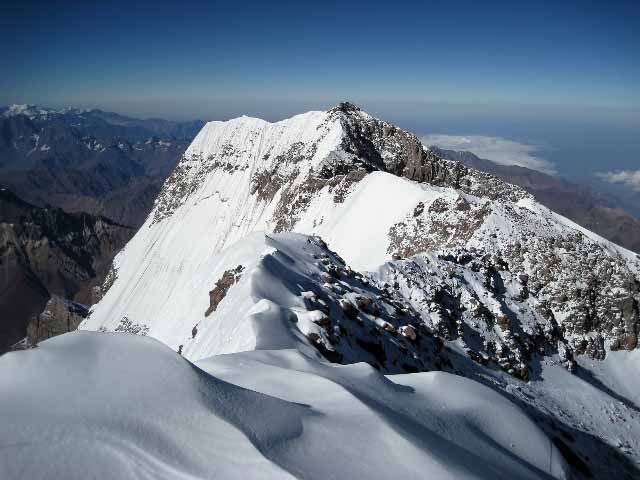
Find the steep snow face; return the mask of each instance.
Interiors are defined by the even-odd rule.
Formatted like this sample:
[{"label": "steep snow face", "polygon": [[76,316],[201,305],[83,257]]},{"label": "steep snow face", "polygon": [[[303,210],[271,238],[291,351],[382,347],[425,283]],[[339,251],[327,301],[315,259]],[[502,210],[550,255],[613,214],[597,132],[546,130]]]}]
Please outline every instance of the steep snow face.
[{"label": "steep snow face", "polygon": [[569,477],[561,455],[535,424],[504,398],[475,382],[440,372],[386,378],[366,364],[338,366],[315,361],[296,351],[266,351],[217,356],[194,365],[158,342],[140,336],[78,332],[48,340],[34,350],[10,353],[0,358],[0,419],[0,463],[7,479],[66,478],[139,478],[143,479],[248,478],[264,479],[309,478],[408,478],[477,479],[514,478],[533,479]]},{"label": "steep snow face", "polygon": [[305,176],[322,161],[338,146],[341,133],[339,122],[329,122],[326,112],[312,112],[273,124],[255,118],[243,117],[225,122],[210,122],[201,130],[164,186],[152,214],[151,227],[169,216],[179,215],[183,222],[195,218],[205,219],[207,223],[216,223],[217,240],[212,246],[218,250],[256,228],[264,229],[271,218],[277,201],[273,201],[283,184]]}]

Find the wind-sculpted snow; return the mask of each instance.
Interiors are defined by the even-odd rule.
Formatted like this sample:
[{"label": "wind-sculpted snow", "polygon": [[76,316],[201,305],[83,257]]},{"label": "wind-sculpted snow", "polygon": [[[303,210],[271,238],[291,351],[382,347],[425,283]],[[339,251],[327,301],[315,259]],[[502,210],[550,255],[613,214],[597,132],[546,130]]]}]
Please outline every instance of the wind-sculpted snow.
[{"label": "wind-sculpted snow", "polygon": [[386,378],[365,364],[341,367],[315,361],[296,351],[266,351],[214,357],[194,365],[151,338],[131,335],[78,332],[47,340],[34,350],[10,353],[0,358],[0,419],[0,461],[4,478],[34,480],[48,478],[83,479],[89,477],[106,479],[289,478],[439,478],[508,479],[568,478],[561,454],[535,424],[503,397],[472,381],[438,372]]}]

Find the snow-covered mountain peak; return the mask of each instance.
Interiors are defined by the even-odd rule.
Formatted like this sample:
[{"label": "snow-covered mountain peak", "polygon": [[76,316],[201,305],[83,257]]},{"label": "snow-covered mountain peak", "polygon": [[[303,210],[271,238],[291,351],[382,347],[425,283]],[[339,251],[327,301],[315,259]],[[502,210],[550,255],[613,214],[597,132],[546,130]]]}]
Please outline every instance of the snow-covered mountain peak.
[{"label": "snow-covered mountain peak", "polygon": [[31,119],[50,116],[51,115],[56,115],[73,114],[77,115],[88,112],[89,110],[78,109],[70,106],[59,109],[53,109],[31,104],[13,104],[4,108],[1,114],[5,117],[10,117],[18,115],[24,115]]},{"label": "snow-covered mountain peak", "polygon": [[8,117],[18,115],[25,115],[31,118],[32,117],[40,115],[45,115],[54,111],[47,109],[35,105],[25,104],[13,104],[8,106],[3,110],[2,114],[4,117]]},{"label": "snow-covered mountain peak", "polygon": [[393,125],[373,117],[352,104],[345,102],[325,112],[313,111],[274,123],[250,117],[241,117],[224,122],[209,122],[196,137],[160,194],[153,215],[153,224],[161,221],[186,202],[195,202],[216,192],[215,179],[224,173],[233,178],[232,182],[242,183],[258,199],[258,203],[273,203],[276,230],[288,230],[295,223],[297,210],[303,207],[310,196],[327,186],[337,190],[336,198],[340,198],[343,191],[370,172],[378,170],[433,185],[451,187],[482,197],[509,199],[515,201],[529,197],[525,191],[486,174],[465,167],[460,163],[443,159],[423,147],[416,136]]}]

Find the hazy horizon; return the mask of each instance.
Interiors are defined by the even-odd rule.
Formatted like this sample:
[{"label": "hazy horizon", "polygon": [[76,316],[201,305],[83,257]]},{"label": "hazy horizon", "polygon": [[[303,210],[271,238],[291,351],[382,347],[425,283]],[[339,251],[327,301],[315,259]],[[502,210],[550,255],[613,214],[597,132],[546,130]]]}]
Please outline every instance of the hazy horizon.
[{"label": "hazy horizon", "polygon": [[0,39],[5,48],[5,65],[11,65],[10,74],[0,79],[0,103],[44,103],[99,104],[116,108],[119,103],[172,102],[178,105],[215,100],[281,101],[323,103],[340,98],[389,102],[448,102],[465,104],[598,106],[620,108],[640,108],[640,62],[636,53],[640,38],[640,5],[636,2],[615,2],[604,9],[600,2],[552,2],[519,6],[506,1],[480,5],[475,2],[403,2],[393,6],[374,2],[325,2],[315,5],[292,2],[245,2],[238,4],[217,1],[175,2],[112,2],[100,5],[83,2],[44,2],[26,1],[5,6],[1,21]]}]

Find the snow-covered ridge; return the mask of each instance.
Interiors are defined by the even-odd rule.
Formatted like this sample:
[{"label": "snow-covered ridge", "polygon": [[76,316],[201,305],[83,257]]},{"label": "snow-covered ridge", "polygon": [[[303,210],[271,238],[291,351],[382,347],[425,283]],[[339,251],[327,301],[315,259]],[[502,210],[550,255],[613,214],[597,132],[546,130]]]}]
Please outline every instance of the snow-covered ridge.
[{"label": "snow-covered ridge", "polygon": [[[415,136],[346,104],[324,112],[309,112],[275,124],[248,117],[206,124],[164,186],[153,211],[142,228],[117,257],[103,296],[82,329],[137,332],[155,337],[194,362],[221,353],[292,349],[312,358],[347,364],[363,361],[388,374],[442,369],[478,378],[537,410],[540,406],[513,386],[530,382],[533,399],[549,362],[588,378],[586,362],[637,348],[640,294],[639,261],[633,254],[588,232],[543,207],[522,190],[424,150]],[[557,413],[570,406],[554,395],[546,396],[554,402],[549,411],[568,439],[577,436],[585,442],[570,445],[602,475],[613,472],[602,462],[618,438],[632,449],[637,428],[632,398],[618,414],[625,422],[608,427],[593,419],[577,426],[575,417]],[[291,231],[321,236],[337,254],[327,251],[316,238],[272,234]],[[607,390],[598,390],[599,407],[613,398]],[[557,424],[540,419],[548,434],[557,435]],[[603,444],[591,444],[588,435],[595,435]]]},{"label": "snow-covered ridge", "polygon": [[[583,230],[537,204],[531,196],[505,183],[424,151],[418,139],[390,124],[374,118],[348,103],[325,112],[310,112],[275,123],[248,117],[209,123],[199,133],[164,186],[146,223],[116,260],[118,294],[109,292],[93,312],[92,325],[112,325],[125,316],[145,324],[152,311],[146,308],[158,296],[170,299],[183,284],[205,281],[207,289],[213,287],[212,269],[206,267],[222,250],[255,231],[289,231],[319,234],[356,269],[373,270],[390,259],[443,249],[463,250],[474,258],[492,254],[524,278],[531,308],[537,311],[537,323],[558,322],[571,334],[571,349],[587,341],[589,351],[604,355],[604,341],[635,346],[638,293],[633,286],[640,264],[633,254]],[[595,305],[583,307],[581,289],[597,289]],[[197,324],[200,313],[171,313]],[[171,321],[158,311],[152,320],[158,324]],[[578,284],[574,303],[563,299]],[[162,337],[175,347],[177,341]],[[505,315],[503,307],[495,316]]]}]

